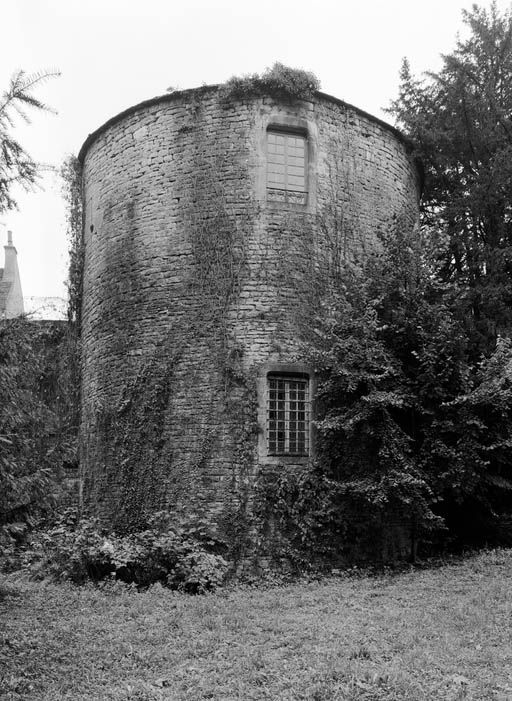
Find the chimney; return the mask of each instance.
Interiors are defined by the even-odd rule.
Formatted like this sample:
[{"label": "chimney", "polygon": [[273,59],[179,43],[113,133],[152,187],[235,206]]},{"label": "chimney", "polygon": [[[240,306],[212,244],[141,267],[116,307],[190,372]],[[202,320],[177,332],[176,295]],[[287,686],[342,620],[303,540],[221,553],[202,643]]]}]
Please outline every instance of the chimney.
[{"label": "chimney", "polygon": [[4,246],[5,256],[5,263],[1,282],[4,289],[4,298],[2,306],[6,307],[2,310],[5,317],[10,318],[16,317],[22,315],[24,311],[23,297],[17,259],[17,251],[13,244],[12,235],[12,231],[7,231],[7,245]]},{"label": "chimney", "polygon": [[7,245],[4,246],[5,256],[5,263],[3,275],[3,280],[11,282],[14,281],[17,275],[19,276],[17,261],[17,251],[13,244],[12,237],[12,231],[7,231]]}]

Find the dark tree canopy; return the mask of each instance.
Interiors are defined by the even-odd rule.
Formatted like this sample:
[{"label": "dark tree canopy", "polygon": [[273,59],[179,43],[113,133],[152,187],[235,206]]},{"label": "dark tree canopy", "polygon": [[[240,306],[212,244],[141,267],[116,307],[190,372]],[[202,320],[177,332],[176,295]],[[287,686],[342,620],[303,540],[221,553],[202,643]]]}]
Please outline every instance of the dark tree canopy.
[{"label": "dark tree canopy", "polygon": [[463,11],[463,20],[470,33],[464,38],[459,39],[453,52],[443,57],[444,65],[438,73],[427,73],[422,81],[412,75],[407,60],[402,65],[400,94],[390,109],[398,125],[416,145],[417,153],[424,163],[426,178],[422,209],[423,221],[430,235],[436,237],[444,279],[457,282],[467,302],[467,314],[472,317],[475,347],[482,353],[493,349],[497,334],[507,332],[512,325],[512,19],[510,11],[500,14],[494,2],[488,10],[474,5],[472,11]]}]

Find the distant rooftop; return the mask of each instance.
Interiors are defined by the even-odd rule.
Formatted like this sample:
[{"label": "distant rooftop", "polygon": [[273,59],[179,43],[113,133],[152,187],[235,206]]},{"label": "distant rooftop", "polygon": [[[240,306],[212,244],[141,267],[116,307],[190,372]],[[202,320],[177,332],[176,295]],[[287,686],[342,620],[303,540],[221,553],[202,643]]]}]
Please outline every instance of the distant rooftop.
[{"label": "distant rooftop", "polygon": [[7,232],[7,242],[4,246],[4,267],[0,269],[0,319],[13,318],[23,315],[24,311],[23,298],[18,266],[17,259],[17,252],[13,242],[12,233],[9,229]]},{"label": "distant rooftop", "polygon": [[30,296],[24,298],[25,313],[29,319],[38,320],[46,320],[61,321],[67,319],[67,303],[66,299],[58,297],[46,297]]}]

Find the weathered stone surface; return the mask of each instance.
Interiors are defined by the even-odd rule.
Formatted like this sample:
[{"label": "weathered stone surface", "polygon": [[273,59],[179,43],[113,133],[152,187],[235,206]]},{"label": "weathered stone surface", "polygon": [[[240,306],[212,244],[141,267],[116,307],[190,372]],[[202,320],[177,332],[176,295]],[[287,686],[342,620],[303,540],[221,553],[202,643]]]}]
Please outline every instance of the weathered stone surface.
[{"label": "weathered stone surface", "polygon": [[[225,102],[216,87],[174,93],[142,104],[113,120],[89,139],[83,150],[86,248],[83,313],[82,466],[85,505],[123,529],[137,524],[149,510],[167,507],[202,513],[228,532],[250,502],[252,478],[265,462],[257,452],[256,409],[256,377],[266,363],[287,363],[298,358],[301,310],[307,302],[315,262],[328,260],[332,253],[323,233],[326,224],[336,231],[336,244],[345,255],[358,256],[376,245],[377,236],[399,219],[412,229],[418,213],[419,173],[397,131],[356,109],[321,93],[312,102],[281,102],[267,97]],[[266,131],[269,124],[308,130],[308,205],[267,202],[266,196]]]}]

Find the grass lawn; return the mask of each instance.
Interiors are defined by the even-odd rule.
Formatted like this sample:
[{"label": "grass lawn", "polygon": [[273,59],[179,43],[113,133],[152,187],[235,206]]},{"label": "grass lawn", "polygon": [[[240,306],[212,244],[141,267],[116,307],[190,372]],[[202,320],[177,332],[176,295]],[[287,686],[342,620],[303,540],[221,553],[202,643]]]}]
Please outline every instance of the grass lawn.
[{"label": "grass lawn", "polygon": [[464,561],[429,570],[412,571],[390,576],[333,578],[326,581],[261,589],[238,588],[206,596],[189,597],[156,587],[143,593],[117,588],[110,590],[8,580],[9,594],[0,601],[0,699],[136,700],[262,699],[323,701],[330,699],[379,700],[512,699],[512,549],[482,553]]}]

